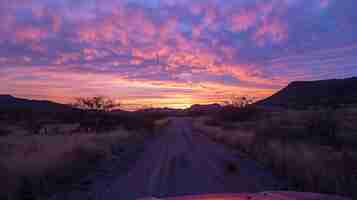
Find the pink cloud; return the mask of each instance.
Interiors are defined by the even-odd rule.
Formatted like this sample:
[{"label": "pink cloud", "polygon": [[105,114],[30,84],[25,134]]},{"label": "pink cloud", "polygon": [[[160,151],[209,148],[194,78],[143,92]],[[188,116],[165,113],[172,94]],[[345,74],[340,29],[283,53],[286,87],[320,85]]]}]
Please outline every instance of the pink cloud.
[{"label": "pink cloud", "polygon": [[270,18],[266,17],[258,27],[256,32],[255,32],[253,36],[253,40],[255,41],[258,46],[262,46],[267,42],[269,41],[273,43],[280,43],[284,41],[288,38],[288,27],[277,18]]},{"label": "pink cloud", "polygon": [[55,12],[55,11],[43,6],[41,7],[36,7],[32,8],[32,13],[33,17],[39,20],[41,20],[41,19],[46,21],[47,19],[50,23],[50,25],[49,30],[50,28],[52,32],[56,33],[60,30],[62,23],[61,15],[60,14]]},{"label": "pink cloud", "polygon": [[[167,5],[179,7],[166,9],[172,12],[163,12],[151,13],[158,10],[144,10],[140,7],[120,5],[94,14],[83,12],[69,16],[63,13],[56,15],[45,9],[35,10],[33,24],[18,26],[9,17],[0,29],[2,35],[4,30],[15,30],[13,35],[7,37],[27,45],[37,52],[41,52],[45,56],[40,58],[33,54],[8,57],[4,56],[0,58],[1,63],[14,65],[33,66],[42,58],[49,64],[58,67],[68,67],[75,63],[86,71],[97,70],[104,74],[99,75],[92,73],[88,79],[78,73],[71,71],[62,73],[71,80],[62,87],[84,84],[82,90],[88,89],[97,92],[104,88],[111,95],[117,85],[124,85],[128,88],[143,89],[172,89],[193,90],[199,93],[197,101],[202,101],[214,90],[227,94],[232,91],[238,93],[245,91],[255,91],[248,87],[262,86],[261,93],[269,93],[264,88],[275,88],[287,82],[285,78],[276,76],[274,71],[263,65],[259,59],[269,59],[270,53],[261,56],[260,52],[266,52],[263,46],[267,44],[281,44],[289,38],[289,29],[284,17],[289,6],[298,5],[291,0],[272,0],[265,4],[258,0],[256,5],[239,3],[233,6],[216,5],[210,1],[198,1],[192,6],[183,8],[188,10],[183,17],[175,12],[182,12],[181,4],[173,0]],[[47,72],[43,76],[58,81],[58,85],[67,83],[54,77],[57,73]],[[26,72],[33,74],[38,77],[42,76],[40,72],[20,70],[16,72],[22,74]],[[225,80],[229,84],[208,83],[211,79]],[[59,91],[58,94],[77,95],[77,91]],[[329,0],[314,0],[320,2],[322,7],[327,6]],[[39,80],[33,85],[41,84],[45,89],[47,83]],[[199,84],[209,88],[209,90],[201,89]],[[244,34],[234,34],[230,32],[247,32]],[[27,80],[21,80],[25,89]],[[127,93],[118,89],[124,97]],[[188,6],[194,2],[186,1]],[[196,78],[203,80],[195,83]],[[62,46],[58,41],[66,42]],[[38,91],[38,93],[45,93],[48,91]],[[169,101],[174,101],[174,94],[172,97]],[[54,87],[57,82],[51,81]],[[46,37],[50,40],[40,40]],[[190,98],[183,95],[185,100]],[[216,27],[227,28],[222,30]],[[119,81],[118,76],[124,79]],[[164,94],[154,93],[159,96]],[[290,2],[288,7],[286,2]],[[193,86],[188,84],[197,84]]]},{"label": "pink cloud", "polygon": [[262,73],[257,66],[249,64],[222,64],[220,65],[212,65],[207,68],[207,72],[208,72],[215,75],[230,75],[235,78],[241,81],[249,83],[260,84],[268,85],[273,86],[280,86],[286,84],[287,81],[283,78],[276,80],[273,81],[273,77],[267,78],[263,77]]},{"label": "pink cloud", "polygon": [[60,64],[64,64],[71,61],[76,61],[80,59],[81,55],[78,53],[62,53],[57,56],[57,57],[53,62],[53,64],[60,65]]},{"label": "pink cloud", "polygon": [[143,11],[139,9],[134,12],[126,7],[121,7],[119,8],[113,8],[109,15],[104,16],[99,19],[95,20],[90,20],[76,24],[78,30],[77,35],[82,42],[92,43],[97,42],[97,43],[106,42],[120,42],[122,46],[130,46],[131,41],[145,43],[149,42],[154,41],[154,37],[158,34],[158,28],[149,17],[147,17]]},{"label": "pink cloud", "polygon": [[237,13],[232,15],[231,20],[231,29],[232,31],[237,32],[246,31],[256,23],[258,13],[254,10],[242,9]]},{"label": "pink cloud", "polygon": [[327,8],[330,4],[330,0],[319,0],[320,7],[323,8]]},{"label": "pink cloud", "polygon": [[45,29],[32,26],[28,26],[26,27],[22,27],[17,29],[14,34],[17,42],[24,42],[28,41],[33,42],[37,42],[46,37],[47,35],[48,37],[48,31]]},{"label": "pink cloud", "polygon": [[[191,75],[187,73],[183,73],[177,76],[189,81],[182,82],[172,81],[138,80],[128,79],[125,75],[111,74],[105,74],[90,72],[83,73],[80,71],[69,68],[59,68],[55,67],[39,68],[34,68],[21,67],[17,68],[7,68],[0,71],[0,81],[4,83],[0,87],[0,91],[29,98],[42,99],[48,99],[56,101],[70,103],[74,97],[81,96],[106,95],[119,100],[124,104],[124,108],[131,109],[135,109],[141,106],[162,106],[185,107],[198,103],[207,103],[222,102],[231,96],[233,92],[237,95],[250,94],[260,97],[269,95],[275,91],[273,89],[253,87],[248,87],[232,85],[228,85],[206,81],[196,84],[188,83],[191,79]],[[21,79],[22,74],[30,74],[32,79]],[[46,80],[41,79],[46,76]],[[168,88],[172,91],[168,93]],[[116,92],[121,90],[121,94]],[[139,90],[142,94],[137,94]]]},{"label": "pink cloud", "polygon": [[217,10],[214,5],[210,5],[206,7],[205,11],[205,15],[203,19],[204,25],[205,23],[208,27],[209,26],[214,24],[216,20],[218,15]]}]

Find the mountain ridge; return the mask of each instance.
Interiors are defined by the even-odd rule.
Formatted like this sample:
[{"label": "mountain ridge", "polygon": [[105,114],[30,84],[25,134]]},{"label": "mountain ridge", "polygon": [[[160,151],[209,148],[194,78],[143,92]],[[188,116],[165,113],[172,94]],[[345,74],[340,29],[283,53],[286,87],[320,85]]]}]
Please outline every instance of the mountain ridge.
[{"label": "mountain ridge", "polygon": [[352,78],[338,79],[331,79],[311,81],[295,81],[290,83],[284,88],[278,91],[278,92],[267,98],[257,102],[256,105],[264,106],[277,107],[303,108],[310,106],[331,106],[351,104],[357,104],[357,77],[350,77]]},{"label": "mountain ridge", "polygon": [[6,94],[0,94],[0,109],[4,110],[15,109],[24,109],[28,110],[45,111],[55,111],[53,112],[59,111],[63,111],[72,110],[73,108],[69,105],[59,103],[47,100],[37,100],[21,98],[16,97],[12,95]]}]

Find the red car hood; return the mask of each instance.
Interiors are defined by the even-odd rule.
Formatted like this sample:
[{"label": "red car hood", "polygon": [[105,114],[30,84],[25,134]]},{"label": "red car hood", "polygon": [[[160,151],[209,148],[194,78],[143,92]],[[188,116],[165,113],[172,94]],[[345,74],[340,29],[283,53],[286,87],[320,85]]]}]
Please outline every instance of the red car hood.
[{"label": "red car hood", "polygon": [[144,198],[138,200],[351,200],[353,199],[338,196],[313,193],[293,192],[286,192],[283,191],[279,192],[266,192],[251,194],[247,193],[239,194],[224,194],[204,195],[184,196],[180,197],[158,198]]}]

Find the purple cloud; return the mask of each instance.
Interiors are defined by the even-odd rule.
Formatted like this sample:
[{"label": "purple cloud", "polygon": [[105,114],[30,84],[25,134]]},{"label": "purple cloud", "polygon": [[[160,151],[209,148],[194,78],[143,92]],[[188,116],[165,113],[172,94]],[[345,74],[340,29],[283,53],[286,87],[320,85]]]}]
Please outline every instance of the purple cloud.
[{"label": "purple cloud", "polygon": [[[198,102],[204,101],[205,88],[214,85],[214,89],[224,91],[224,94],[237,93],[255,94],[260,97],[267,95],[282,87],[289,81],[342,77],[357,75],[355,68],[357,61],[357,42],[355,38],[357,32],[356,13],[353,9],[357,4],[352,0],[341,1],[331,0],[258,0],[224,1],[214,0],[186,1],[164,0],[149,1],[131,0],[121,1],[117,0],[85,1],[59,0],[30,0],[0,1],[0,71],[2,75],[1,81],[11,80],[0,87],[0,92],[16,91],[18,95],[25,94],[26,86],[32,83],[43,84],[43,90],[34,92],[34,96],[40,96],[64,100],[49,94],[50,88],[63,88],[67,84],[60,82],[78,83],[79,77],[90,76],[93,80],[83,78],[80,88],[89,91],[82,94],[89,95],[104,90],[109,94],[114,93],[116,77],[125,82],[138,81],[138,88],[154,88],[152,92],[159,97],[165,95],[165,84],[168,88],[176,84],[184,87],[185,91],[175,88],[172,97],[182,94],[188,102],[187,91],[191,91],[191,98]],[[137,89],[131,90],[119,90],[120,96],[125,96],[132,101]],[[61,89],[60,93],[69,97],[75,95],[79,91]],[[55,78],[49,71],[57,70],[57,76],[70,76],[65,80]],[[144,97],[139,97],[142,101],[147,103]]]}]

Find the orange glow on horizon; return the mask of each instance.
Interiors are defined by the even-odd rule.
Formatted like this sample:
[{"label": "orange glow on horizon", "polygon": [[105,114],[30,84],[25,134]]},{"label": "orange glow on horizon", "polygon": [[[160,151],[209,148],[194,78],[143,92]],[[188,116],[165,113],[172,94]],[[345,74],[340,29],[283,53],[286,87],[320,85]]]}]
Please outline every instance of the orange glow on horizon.
[{"label": "orange glow on horizon", "polygon": [[[0,81],[3,83],[2,87],[6,89],[2,93],[11,94],[20,97],[33,99],[48,100],[63,103],[72,103],[76,97],[102,96],[106,96],[122,103],[122,109],[133,110],[152,107],[187,108],[195,104],[201,104],[222,103],[230,99],[233,95],[238,96],[247,96],[251,97],[262,98],[270,95],[276,91],[276,89],[253,87],[247,87],[214,82],[205,81],[195,84],[188,82],[180,82],[167,80],[163,81],[156,80],[133,80],[126,77],[110,74],[91,73],[89,72],[84,74],[70,69],[62,69],[54,66],[45,69],[33,68],[7,68],[7,77],[0,77]],[[35,79],[30,81],[27,79],[21,80],[16,77],[19,72],[29,74]],[[46,82],[42,81],[40,77],[46,77]]]}]

